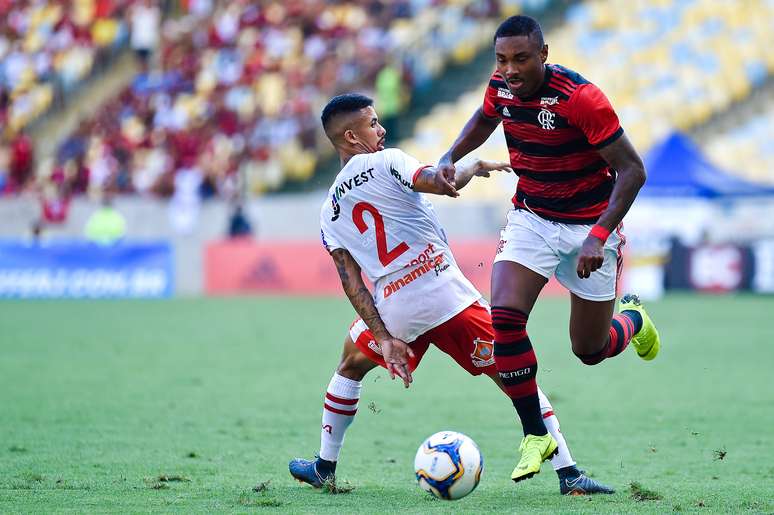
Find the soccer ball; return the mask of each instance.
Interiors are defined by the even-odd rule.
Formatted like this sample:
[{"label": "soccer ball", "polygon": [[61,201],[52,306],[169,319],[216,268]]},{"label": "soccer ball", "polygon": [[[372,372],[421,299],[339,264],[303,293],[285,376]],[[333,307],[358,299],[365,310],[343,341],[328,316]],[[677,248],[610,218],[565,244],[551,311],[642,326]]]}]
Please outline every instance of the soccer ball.
[{"label": "soccer ball", "polygon": [[427,438],[418,449],[415,458],[415,473],[420,487],[434,496],[446,500],[455,500],[464,497],[473,491],[478,485],[483,469],[483,459],[478,447],[473,440],[464,434],[452,431],[441,431]]}]

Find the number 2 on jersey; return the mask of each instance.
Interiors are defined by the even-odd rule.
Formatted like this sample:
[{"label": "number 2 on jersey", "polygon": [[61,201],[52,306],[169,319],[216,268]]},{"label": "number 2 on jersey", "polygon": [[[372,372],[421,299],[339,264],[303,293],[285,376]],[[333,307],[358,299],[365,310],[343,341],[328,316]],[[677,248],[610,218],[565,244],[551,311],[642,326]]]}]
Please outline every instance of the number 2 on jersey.
[{"label": "number 2 on jersey", "polygon": [[384,222],[383,218],[377,209],[372,205],[366,202],[360,202],[354,205],[352,213],[352,218],[354,223],[361,234],[365,233],[368,228],[363,216],[365,211],[371,214],[374,220],[376,240],[377,252],[380,261],[383,266],[387,266],[405,252],[409,250],[409,247],[404,240],[391,250],[387,251],[387,243]]}]

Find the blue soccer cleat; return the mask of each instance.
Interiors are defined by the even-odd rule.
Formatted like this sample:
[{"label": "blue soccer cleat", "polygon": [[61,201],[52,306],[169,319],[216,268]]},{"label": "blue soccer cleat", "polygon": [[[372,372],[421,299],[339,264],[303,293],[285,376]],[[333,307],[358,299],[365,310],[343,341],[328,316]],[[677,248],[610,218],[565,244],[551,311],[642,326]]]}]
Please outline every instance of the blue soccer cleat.
[{"label": "blue soccer cleat", "polygon": [[587,476],[584,471],[579,470],[577,475],[560,479],[560,493],[563,495],[581,495],[604,494],[611,494],[616,493],[614,489],[602,484]]},{"label": "blue soccer cleat", "polygon": [[321,488],[325,482],[331,483],[335,481],[335,463],[325,461],[317,456],[315,461],[311,461],[298,458],[294,459],[289,462],[289,470],[292,476],[298,481],[309,484],[316,488]]}]

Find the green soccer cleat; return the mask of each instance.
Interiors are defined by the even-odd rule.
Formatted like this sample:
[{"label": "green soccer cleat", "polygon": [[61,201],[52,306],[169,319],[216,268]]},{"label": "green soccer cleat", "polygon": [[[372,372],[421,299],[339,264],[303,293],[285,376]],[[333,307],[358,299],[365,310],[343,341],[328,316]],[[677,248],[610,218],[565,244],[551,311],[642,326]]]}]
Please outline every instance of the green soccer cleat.
[{"label": "green soccer cleat", "polygon": [[556,440],[549,434],[541,436],[531,435],[526,435],[521,442],[519,449],[521,453],[521,457],[517,465],[512,472],[511,478],[515,483],[530,478],[540,472],[542,462],[557,454],[558,452],[558,446]]},{"label": "green soccer cleat", "polygon": [[642,305],[637,295],[631,294],[626,294],[620,301],[620,306],[619,308],[621,312],[628,310],[636,311],[642,316],[642,327],[632,338],[631,342],[639,357],[647,361],[653,360],[658,355],[660,347],[660,339],[659,334],[654,324]]}]

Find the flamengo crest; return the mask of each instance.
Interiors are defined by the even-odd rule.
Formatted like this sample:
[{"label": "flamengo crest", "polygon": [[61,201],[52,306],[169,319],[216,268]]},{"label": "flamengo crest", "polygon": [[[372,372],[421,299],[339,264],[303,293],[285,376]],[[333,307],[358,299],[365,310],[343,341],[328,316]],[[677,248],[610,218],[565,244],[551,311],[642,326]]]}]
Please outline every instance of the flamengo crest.
[{"label": "flamengo crest", "polygon": [[555,129],[554,122],[555,117],[555,113],[552,112],[544,108],[538,114],[538,121],[543,129],[547,130],[551,130]]}]

